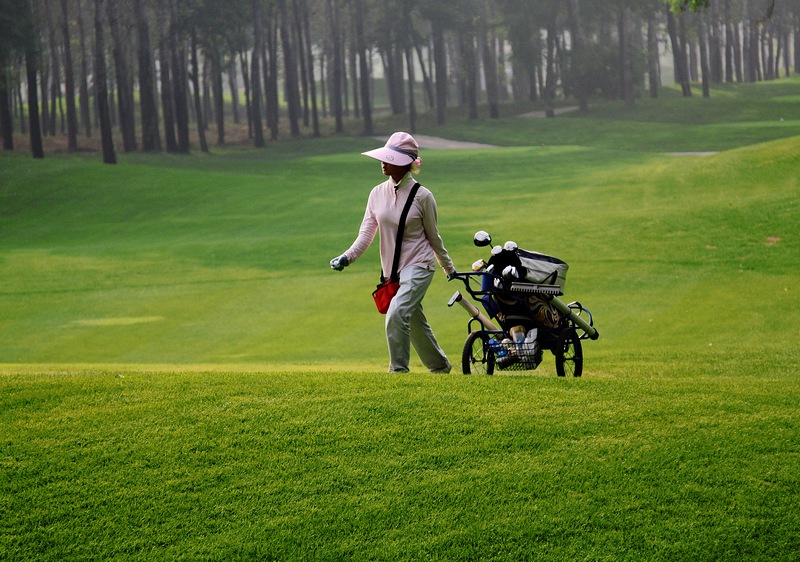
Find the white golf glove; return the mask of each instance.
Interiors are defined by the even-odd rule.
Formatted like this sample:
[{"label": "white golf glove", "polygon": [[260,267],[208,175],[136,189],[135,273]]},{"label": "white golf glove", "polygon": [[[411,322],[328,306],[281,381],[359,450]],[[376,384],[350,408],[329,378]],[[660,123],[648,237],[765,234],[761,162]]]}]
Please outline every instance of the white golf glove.
[{"label": "white golf glove", "polygon": [[346,255],[342,255],[335,258],[330,261],[330,266],[332,270],[342,271],[345,267],[349,265],[349,261]]},{"label": "white golf glove", "polygon": [[516,267],[512,266],[508,266],[503,270],[502,274],[505,279],[518,279],[519,277]]}]

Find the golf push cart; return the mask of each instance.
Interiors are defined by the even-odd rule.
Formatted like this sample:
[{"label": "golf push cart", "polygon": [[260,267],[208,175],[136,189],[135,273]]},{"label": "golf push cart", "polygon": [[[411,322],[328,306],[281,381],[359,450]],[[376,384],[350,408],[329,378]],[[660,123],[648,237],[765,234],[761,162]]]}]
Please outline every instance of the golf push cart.
[{"label": "golf push cart", "polygon": [[[557,376],[581,376],[583,368],[582,340],[599,338],[590,311],[577,302],[566,304],[557,297],[562,296],[568,265],[558,258],[518,248],[515,242],[509,241],[503,246],[493,246],[489,261],[479,260],[474,263],[471,272],[456,273],[450,278],[462,281],[469,296],[481,304],[485,314],[457,291],[447,305],[451,307],[457,303],[471,315],[467,327],[468,335],[462,352],[462,369],[464,374],[492,374],[496,371],[535,370],[541,362],[544,349],[554,354]],[[491,237],[486,231],[478,231],[473,238],[477,247],[491,246]]]}]

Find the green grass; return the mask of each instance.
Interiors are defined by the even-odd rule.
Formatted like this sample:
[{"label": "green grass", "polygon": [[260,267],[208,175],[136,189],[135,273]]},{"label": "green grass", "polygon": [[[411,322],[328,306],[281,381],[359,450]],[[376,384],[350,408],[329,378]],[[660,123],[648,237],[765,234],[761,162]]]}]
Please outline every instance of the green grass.
[{"label": "green grass", "polygon": [[[537,371],[514,376],[476,377],[429,375],[414,358],[411,375],[387,375],[382,323],[369,298],[379,270],[376,247],[341,274],[326,265],[355,238],[369,188],[380,180],[378,168],[357,154],[375,144],[364,138],[283,141],[261,151],[229,149],[193,156],[121,155],[118,167],[103,166],[97,158],[0,154],[0,560],[267,560],[796,560],[800,547],[800,452],[797,324],[800,320],[798,237],[800,148],[798,80],[717,89],[710,100],[666,96],[658,105],[643,99],[631,113],[600,103],[589,113],[546,121],[511,118],[424,132],[502,145],[499,149],[425,151],[422,180],[437,196],[442,234],[459,269],[485,255],[470,242],[475,229],[564,258],[570,265],[566,298],[579,300],[593,312],[602,338],[585,342],[584,378],[558,379],[550,356]],[[457,362],[466,332],[466,314],[444,305],[455,289],[439,272],[424,304],[444,350]],[[723,150],[705,158],[665,153]]]},{"label": "green grass", "polygon": [[798,550],[796,378],[776,375],[653,376],[635,367],[623,384],[613,377],[563,381],[556,378],[395,376],[351,373],[140,373],[117,371],[23,375],[6,378],[3,395],[3,428],[20,436],[7,444],[3,470],[15,492],[4,501],[3,544],[7,558],[68,559],[351,560],[490,559],[738,560],[789,559]]}]

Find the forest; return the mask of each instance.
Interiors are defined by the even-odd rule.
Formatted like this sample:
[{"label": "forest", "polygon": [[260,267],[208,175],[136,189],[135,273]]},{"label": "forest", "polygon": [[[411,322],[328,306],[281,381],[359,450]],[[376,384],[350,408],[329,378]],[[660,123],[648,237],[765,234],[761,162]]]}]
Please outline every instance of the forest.
[{"label": "forest", "polygon": [[611,99],[632,108],[641,96],[658,97],[666,73],[685,96],[709,95],[711,83],[764,81],[800,72],[800,2],[796,0],[435,0],[75,0],[0,0],[0,122],[4,151],[24,145],[36,159],[44,157],[46,144],[67,152],[98,150],[106,163],[116,163],[116,150],[181,153],[244,142],[258,148],[279,137],[317,136],[344,132],[345,123],[357,123],[360,134],[372,135],[378,115],[403,115],[407,130],[413,131],[422,112],[444,125],[452,108],[461,108],[466,119],[499,118],[504,103],[536,102],[551,116],[555,107],[568,101],[586,110],[594,99]]}]

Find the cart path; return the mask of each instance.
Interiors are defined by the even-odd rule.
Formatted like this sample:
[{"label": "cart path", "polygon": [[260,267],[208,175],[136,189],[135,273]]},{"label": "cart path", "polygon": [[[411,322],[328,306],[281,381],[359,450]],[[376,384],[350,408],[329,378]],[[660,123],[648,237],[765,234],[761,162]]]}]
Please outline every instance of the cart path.
[{"label": "cart path", "polygon": [[[453,140],[429,135],[414,135],[422,149],[476,149],[499,148],[497,145]],[[707,156],[717,154],[717,151],[699,152],[669,152],[665,154],[675,156]],[[546,112],[541,110],[518,115],[519,118],[536,119],[542,119],[546,118]],[[569,106],[553,109],[555,116],[578,110],[579,106]],[[374,136],[373,139],[384,142],[385,137]]]},{"label": "cart path", "polygon": [[[489,144],[472,142],[459,141],[428,135],[414,135],[422,149],[471,149],[498,148],[498,146]],[[542,110],[527,113],[519,115],[520,118],[546,118],[546,112]],[[568,107],[558,108],[554,109],[554,114],[557,115],[577,110],[578,106],[570,106]],[[383,141],[385,137],[376,137],[373,139]]]},{"label": "cart path", "polygon": [[415,137],[422,149],[472,149],[495,148],[499,148],[495,145],[472,142],[459,141],[426,135],[415,135]]},{"label": "cart path", "polygon": [[[533,118],[542,119],[547,117],[545,110],[539,110],[519,115],[518,117],[523,118]],[[568,107],[554,108],[553,111],[554,115],[560,115],[566,113],[575,111],[580,108],[577,106],[566,106]]]}]

